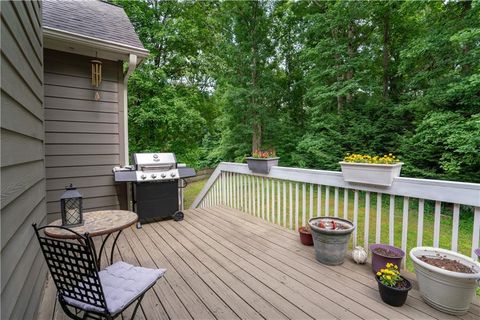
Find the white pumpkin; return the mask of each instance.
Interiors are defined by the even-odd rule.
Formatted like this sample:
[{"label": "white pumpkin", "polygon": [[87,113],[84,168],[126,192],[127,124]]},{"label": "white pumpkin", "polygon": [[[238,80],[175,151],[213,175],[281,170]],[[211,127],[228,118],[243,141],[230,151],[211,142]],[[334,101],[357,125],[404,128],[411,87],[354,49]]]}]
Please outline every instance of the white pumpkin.
[{"label": "white pumpkin", "polygon": [[368,254],[366,250],[362,247],[360,246],[356,246],[352,251],[352,257],[354,261],[358,264],[364,264],[367,262]]}]

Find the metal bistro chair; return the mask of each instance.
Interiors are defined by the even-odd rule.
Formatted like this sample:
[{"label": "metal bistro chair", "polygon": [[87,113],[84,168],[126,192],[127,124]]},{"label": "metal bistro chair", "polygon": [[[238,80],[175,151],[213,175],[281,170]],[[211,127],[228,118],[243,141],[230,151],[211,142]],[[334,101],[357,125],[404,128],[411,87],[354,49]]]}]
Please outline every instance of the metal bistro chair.
[{"label": "metal bistro chair", "polygon": [[[38,228],[33,224],[40,246],[57,289],[57,298],[64,312],[72,319],[114,319],[133,303],[137,300],[132,316],[133,320],[144,295],[166,271],[166,269],[152,269],[134,266],[124,262],[117,262],[100,271],[97,271],[96,255],[93,248],[92,238],[87,234],[81,235],[67,228],[59,226],[46,226]],[[46,228],[59,228],[67,230],[75,234],[78,238],[78,243],[71,241],[57,239],[41,235],[40,231]]]}]

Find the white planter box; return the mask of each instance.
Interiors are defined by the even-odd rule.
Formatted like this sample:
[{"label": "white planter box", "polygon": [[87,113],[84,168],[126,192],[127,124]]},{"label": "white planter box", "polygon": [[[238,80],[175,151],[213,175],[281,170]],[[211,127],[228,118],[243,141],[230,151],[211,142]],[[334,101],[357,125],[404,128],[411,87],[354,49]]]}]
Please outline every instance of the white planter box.
[{"label": "white planter box", "polygon": [[391,186],[395,177],[399,177],[403,163],[389,164],[379,164],[357,163],[345,162],[340,162],[343,177],[346,182],[375,185],[384,186]]},{"label": "white planter box", "polygon": [[[410,257],[412,258],[419,287],[420,292],[426,303],[443,312],[455,315],[461,315],[467,313],[470,307],[471,301],[475,294],[475,289],[479,283],[480,277],[480,264],[467,256],[445,249],[429,247],[415,247],[410,252]],[[449,259],[456,260],[465,265],[470,267],[474,270],[473,274],[454,272],[430,265],[418,258],[422,256],[435,257],[439,255]]]}]

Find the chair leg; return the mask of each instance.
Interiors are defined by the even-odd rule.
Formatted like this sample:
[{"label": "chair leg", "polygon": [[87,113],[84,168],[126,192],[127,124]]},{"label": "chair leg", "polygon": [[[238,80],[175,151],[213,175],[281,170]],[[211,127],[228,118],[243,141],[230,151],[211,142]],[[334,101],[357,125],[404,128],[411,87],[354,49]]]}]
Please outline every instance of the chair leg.
[{"label": "chair leg", "polygon": [[144,294],[142,294],[139,298],[137,303],[133,311],[131,318],[131,320],[133,320],[135,316],[139,306],[140,306],[142,300],[144,296]]}]

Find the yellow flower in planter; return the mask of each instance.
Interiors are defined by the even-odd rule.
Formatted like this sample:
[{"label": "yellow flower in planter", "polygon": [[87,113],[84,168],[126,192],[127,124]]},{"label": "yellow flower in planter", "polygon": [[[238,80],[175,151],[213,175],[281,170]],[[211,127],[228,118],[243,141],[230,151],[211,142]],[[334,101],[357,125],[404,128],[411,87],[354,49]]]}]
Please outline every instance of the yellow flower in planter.
[{"label": "yellow flower in planter", "polygon": [[378,156],[374,156],[358,154],[350,154],[348,152],[344,159],[345,162],[360,163],[382,164],[394,164],[400,162],[400,160],[390,153],[388,155]]}]

